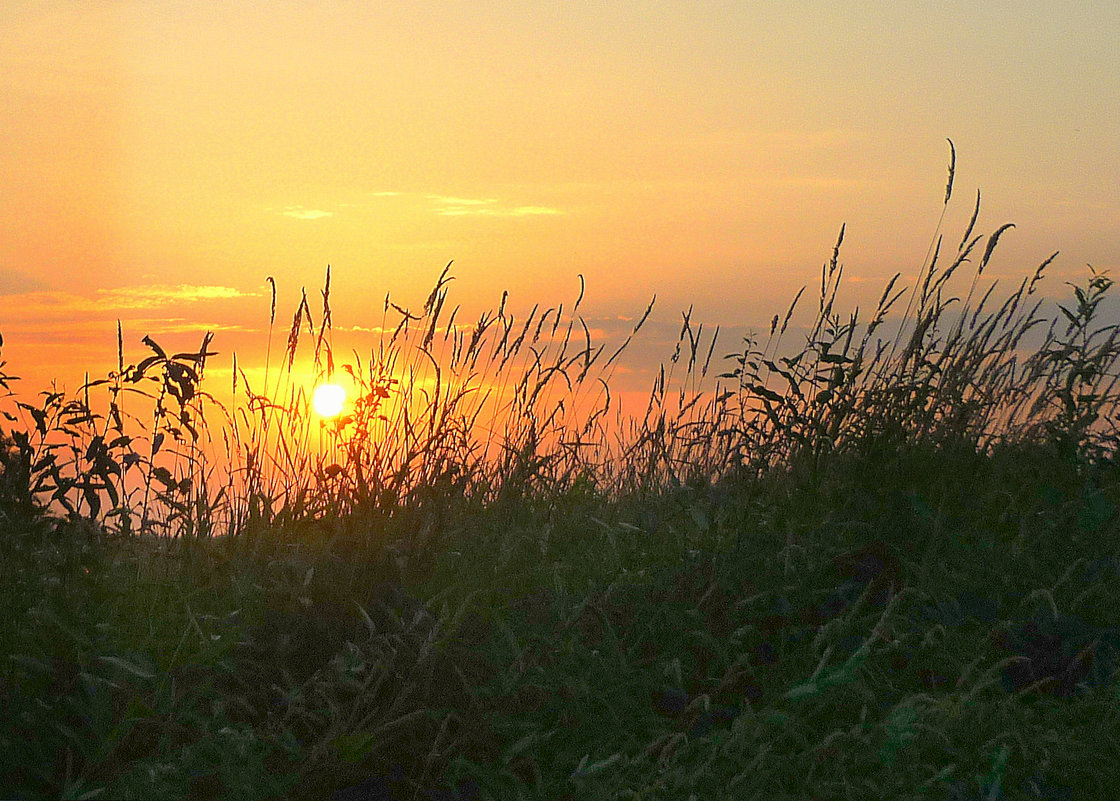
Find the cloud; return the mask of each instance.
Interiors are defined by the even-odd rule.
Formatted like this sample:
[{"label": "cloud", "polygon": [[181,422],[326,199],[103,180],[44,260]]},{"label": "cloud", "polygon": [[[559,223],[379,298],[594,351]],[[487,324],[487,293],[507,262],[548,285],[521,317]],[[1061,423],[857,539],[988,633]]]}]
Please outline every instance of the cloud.
[{"label": "cloud", "polygon": [[145,329],[158,330],[163,333],[222,332],[257,333],[262,329],[242,325],[217,322],[213,321],[205,322],[192,321],[182,318],[135,318],[129,320],[127,324],[129,328],[134,330]]},{"label": "cloud", "polygon": [[[15,341],[33,342],[36,346],[93,344],[98,345],[115,345],[115,321],[81,319],[39,320],[21,322],[4,332],[6,338]],[[260,329],[214,321],[198,322],[181,318],[143,317],[121,320],[126,349],[139,345],[142,334],[149,334],[158,337],[182,334],[201,334],[205,332],[232,334],[248,334],[259,333]]]},{"label": "cloud", "polygon": [[432,195],[426,195],[427,199],[436,205],[436,213],[442,216],[498,216],[515,217],[539,215],[552,215],[561,213],[559,209],[544,206],[526,205],[510,206],[501,204],[498,200],[493,198],[477,199]]},{"label": "cloud", "polygon": [[550,207],[536,206],[519,206],[512,209],[507,213],[512,216],[554,215],[563,213],[558,209]]},{"label": "cloud", "polygon": [[0,295],[0,307],[7,309],[7,319],[27,322],[84,318],[101,319],[118,316],[123,312],[138,310],[152,310],[199,302],[228,300],[246,297],[257,297],[260,293],[246,292],[230,287],[211,285],[162,285],[156,284],[96,290],[91,296],[61,291],[38,291]]},{"label": "cloud", "polygon": [[246,293],[231,287],[211,285],[182,285],[150,285],[96,290],[97,299],[94,301],[98,308],[151,308],[171,304],[188,303],[204,300],[216,300],[259,296],[260,293]]},{"label": "cloud", "polygon": [[349,326],[333,326],[333,330],[342,332],[363,333],[378,333],[376,334],[390,333],[395,329],[391,328],[385,328],[378,326],[368,327],[357,325]]},{"label": "cloud", "polygon": [[492,206],[498,201],[494,199],[475,199],[429,194],[424,197],[435,206],[436,213],[442,216],[492,215],[496,209]]},{"label": "cloud", "polygon": [[547,206],[524,204],[517,205],[492,197],[475,198],[428,193],[419,194],[390,191],[378,191],[370,194],[375,197],[398,197],[411,195],[427,202],[437,215],[450,217],[467,216],[515,217],[558,215],[564,213],[561,209]]},{"label": "cloud", "polygon": [[498,202],[494,199],[476,199],[428,194],[426,198],[440,205],[459,206],[466,206],[468,207],[489,205]]},{"label": "cloud", "polygon": [[287,206],[281,213],[285,216],[303,220],[313,220],[333,216],[333,212],[316,209],[309,209],[302,206]]}]

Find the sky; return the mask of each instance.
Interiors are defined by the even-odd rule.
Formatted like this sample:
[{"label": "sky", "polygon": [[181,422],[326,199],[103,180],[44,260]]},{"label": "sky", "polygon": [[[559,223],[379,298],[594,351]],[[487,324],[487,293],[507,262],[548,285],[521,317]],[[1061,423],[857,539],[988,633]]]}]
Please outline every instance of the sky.
[{"label": "sky", "polygon": [[634,381],[645,381],[671,352],[683,311],[726,332],[729,351],[744,331],[764,329],[802,285],[814,286],[845,223],[843,302],[871,307],[895,271],[914,279],[930,246],[944,198],[950,138],[957,148],[956,190],[942,230],[955,247],[981,189],[980,232],[1013,222],[985,276],[1016,282],[1057,250],[1046,291],[1062,296],[1062,282],[1120,266],[1120,6],[1114,2],[659,2],[246,2],[58,2],[0,3],[0,330],[7,373],[23,376],[20,393],[38,392],[52,379],[69,388],[116,367],[116,325],[121,320],[127,362],[148,355],[140,340],[148,334],[172,351],[196,349],[205,330],[215,331],[216,370],[260,363],[267,335],[271,276],[278,286],[278,320],[290,320],[304,286],[314,304],[329,263],[335,332],[374,326],[388,291],[404,307],[420,306],[444,266],[453,260],[452,300],[477,315],[509,292],[511,309],[573,302],[585,277],[583,312],[592,330],[618,339],[657,295],[647,334],[630,363]]}]

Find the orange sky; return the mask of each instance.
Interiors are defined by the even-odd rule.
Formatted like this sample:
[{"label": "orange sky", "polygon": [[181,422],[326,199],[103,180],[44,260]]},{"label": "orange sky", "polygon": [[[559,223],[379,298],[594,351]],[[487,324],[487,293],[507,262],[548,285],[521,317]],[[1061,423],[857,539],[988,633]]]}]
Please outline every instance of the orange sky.
[{"label": "orange sky", "polygon": [[982,232],[1013,221],[988,274],[1017,279],[1059,249],[1048,290],[1085,274],[1085,263],[1115,271],[1120,259],[1120,4],[1052,2],[625,2],[262,3],[6,2],[0,8],[0,324],[9,371],[26,377],[21,392],[37,392],[52,375],[73,389],[86,369],[101,375],[116,364],[116,319],[124,324],[127,360],[146,356],[139,339],[149,333],[170,350],[190,350],[211,329],[225,369],[234,350],[245,366],[262,353],[271,274],[279,284],[278,322],[289,323],[304,284],[315,308],[326,264],[332,265],[335,327],[375,326],[387,291],[402,305],[419,306],[446,262],[455,260],[453,298],[477,314],[509,291],[513,308],[572,302],[585,275],[588,325],[619,337],[656,291],[659,299],[636,370],[670,354],[682,309],[695,304],[695,319],[730,330],[727,352],[750,326],[760,331],[803,284],[816,282],[845,221],[846,300],[872,305],[893,272],[917,273],[940,212],[950,136],[959,152],[956,193],[944,231],[955,246],[979,188],[983,191]]}]

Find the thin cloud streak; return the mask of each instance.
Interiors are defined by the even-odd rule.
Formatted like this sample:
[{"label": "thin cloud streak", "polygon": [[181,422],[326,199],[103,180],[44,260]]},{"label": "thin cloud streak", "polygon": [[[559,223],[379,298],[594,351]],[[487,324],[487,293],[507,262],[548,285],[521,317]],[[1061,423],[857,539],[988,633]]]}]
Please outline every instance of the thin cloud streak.
[{"label": "thin cloud streak", "polygon": [[498,208],[477,208],[448,206],[437,211],[441,216],[491,216],[514,217],[549,215],[557,215],[562,213],[559,209],[536,206],[520,206],[506,209]]},{"label": "thin cloud streak", "polygon": [[492,198],[478,199],[467,198],[430,194],[425,196],[425,198],[437,204],[445,206],[463,206],[467,207],[482,206],[493,204],[498,201]]},{"label": "thin cloud streak", "polygon": [[7,320],[36,320],[45,318],[62,319],[79,316],[99,316],[114,315],[122,311],[155,309],[205,301],[219,301],[261,296],[256,292],[244,292],[235,288],[222,286],[181,284],[183,285],[147,285],[96,290],[91,297],[63,291],[38,291],[23,293],[0,295],[0,303],[6,310]]},{"label": "thin cloud streak", "polygon": [[350,326],[333,326],[334,331],[349,333],[364,333],[387,334],[391,334],[394,328],[385,328],[378,326],[368,327],[357,325]]},{"label": "thin cloud streak", "polygon": [[139,286],[97,290],[98,298],[107,298],[109,302],[128,308],[147,308],[174,303],[247,297],[258,297],[261,293],[253,292],[247,293],[232,287],[213,285],[157,285]]},{"label": "thin cloud streak", "polygon": [[[20,324],[10,330],[4,329],[5,339],[14,344],[34,342],[35,347],[62,346],[74,347],[80,345],[91,346],[115,347],[115,321],[107,319],[97,320],[77,320],[69,319],[43,323]],[[139,346],[141,337],[146,334],[158,337],[181,335],[199,335],[209,331],[222,336],[260,334],[260,329],[212,321],[204,322],[175,318],[161,318],[153,317],[129,319],[122,322],[126,351],[132,346]],[[93,364],[86,367],[102,368],[106,365]]]},{"label": "thin cloud streak", "polygon": [[427,202],[437,215],[450,217],[467,216],[518,217],[559,215],[565,212],[561,209],[555,207],[533,204],[524,204],[512,205],[500,199],[491,197],[478,198],[444,195],[433,193],[406,193],[391,191],[378,191],[370,193],[372,197],[385,198],[403,197],[407,196],[418,197]]},{"label": "thin cloud streak", "polygon": [[311,209],[300,206],[288,206],[281,213],[285,216],[302,220],[314,220],[334,216],[334,212],[317,209]]}]

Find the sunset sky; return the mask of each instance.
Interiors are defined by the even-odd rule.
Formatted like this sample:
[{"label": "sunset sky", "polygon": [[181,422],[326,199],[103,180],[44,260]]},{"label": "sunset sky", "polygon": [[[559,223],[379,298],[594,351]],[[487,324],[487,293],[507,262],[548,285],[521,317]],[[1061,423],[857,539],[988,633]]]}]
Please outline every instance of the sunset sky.
[{"label": "sunset sky", "polygon": [[941,210],[951,138],[958,149],[957,189],[943,230],[954,248],[982,190],[981,232],[1013,221],[986,276],[1017,280],[1058,249],[1046,292],[1063,295],[1062,281],[1120,266],[1120,8],[1116,2],[582,2],[113,2],[0,4],[0,326],[8,372],[25,376],[20,392],[38,392],[52,376],[73,389],[86,369],[104,375],[116,362],[116,320],[123,323],[127,360],[143,358],[145,333],[174,350],[193,349],[210,329],[224,369],[235,350],[244,365],[263,354],[271,275],[279,285],[278,322],[289,323],[303,285],[314,303],[330,263],[335,331],[374,326],[387,291],[401,305],[419,307],[445,264],[454,259],[452,299],[477,315],[508,291],[513,308],[572,302],[586,277],[584,312],[592,329],[618,337],[658,294],[644,355],[667,358],[682,310],[694,304],[694,318],[729,330],[728,352],[747,329],[763,330],[802,285],[816,282],[844,222],[845,301],[871,307],[895,271],[913,277],[922,263]]}]

